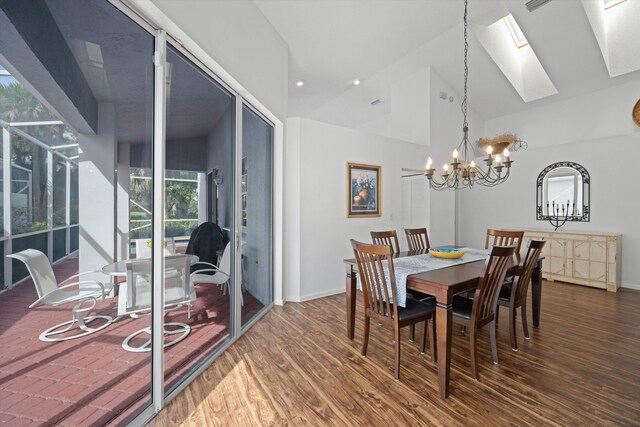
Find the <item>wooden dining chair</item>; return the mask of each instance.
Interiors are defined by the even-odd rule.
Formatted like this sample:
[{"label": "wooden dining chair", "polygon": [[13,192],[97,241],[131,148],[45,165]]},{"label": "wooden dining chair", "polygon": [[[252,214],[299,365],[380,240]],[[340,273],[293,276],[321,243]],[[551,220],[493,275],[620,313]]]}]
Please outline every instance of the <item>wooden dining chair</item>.
[{"label": "wooden dining chair", "polygon": [[485,249],[488,249],[492,246],[516,246],[515,253],[519,255],[521,248],[523,238],[524,234],[524,231],[512,231],[491,229],[487,229],[485,241]]},{"label": "wooden dining chair", "polygon": [[[420,352],[424,353],[427,336],[428,323],[431,323],[431,332],[429,336],[429,342],[432,360],[437,361],[435,315],[436,305],[408,299],[405,307],[399,307],[396,303],[396,286],[394,268],[391,249],[388,245],[375,245],[358,242],[352,239],[351,241],[358,267],[363,290],[365,312],[364,335],[361,355],[366,356],[369,338],[370,319],[392,328],[395,347],[395,366],[394,377],[399,380],[400,372],[400,329],[405,326],[413,325],[425,321]],[[388,280],[385,276],[384,268],[385,264],[388,272]]]},{"label": "wooden dining chair", "polygon": [[405,234],[408,245],[410,251],[421,250],[428,250],[430,247],[430,245],[426,228],[417,228],[413,229],[405,228]]},{"label": "wooden dining chair", "polygon": [[371,231],[370,234],[374,245],[386,245],[391,247],[391,252],[396,254],[400,252],[399,241],[395,230],[391,230],[387,231],[379,231],[381,232]]},{"label": "wooden dining chair", "polygon": [[[515,245],[516,247],[515,254],[519,263],[522,240],[523,242],[524,231],[512,231],[491,229],[487,229],[485,241],[485,249],[489,249],[492,245],[503,246],[510,246]],[[506,276],[502,286],[510,287],[514,281],[514,276],[510,274],[511,275]]]},{"label": "wooden dining chair", "polygon": [[479,327],[489,324],[492,354],[494,363],[498,364],[498,359],[495,332],[495,316],[498,294],[504,279],[507,269],[512,261],[516,246],[493,246],[489,257],[486,262],[473,299],[460,296],[455,296],[453,300],[453,321],[463,325],[470,335],[470,353],[472,377],[479,379],[477,364],[477,338]]},{"label": "wooden dining chair", "polygon": [[509,327],[511,344],[512,350],[517,351],[516,326],[516,308],[521,307],[521,314],[523,330],[525,338],[529,340],[526,311],[526,304],[528,289],[532,274],[542,250],[546,243],[546,240],[530,240],[527,245],[527,249],[526,254],[519,267],[512,286],[511,287],[503,286],[500,291],[498,297],[498,307],[496,309],[496,322],[497,324],[498,308],[500,306],[504,306],[509,308]]}]

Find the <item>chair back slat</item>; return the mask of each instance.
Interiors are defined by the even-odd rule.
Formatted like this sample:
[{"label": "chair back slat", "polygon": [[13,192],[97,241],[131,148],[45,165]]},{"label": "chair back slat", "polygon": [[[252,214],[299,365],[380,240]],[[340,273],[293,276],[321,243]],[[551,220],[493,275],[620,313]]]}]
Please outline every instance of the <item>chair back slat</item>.
[{"label": "chair back slat", "polygon": [[[381,316],[392,318],[397,318],[397,308],[395,304],[396,299],[395,278],[393,263],[391,255],[391,248],[387,245],[375,245],[358,242],[352,239],[351,241],[358,267],[364,296],[365,306],[365,310],[376,313]],[[385,275],[384,270],[385,262],[388,270],[388,281]]]},{"label": "chair back slat", "polygon": [[388,231],[384,231],[378,232],[372,231],[370,233],[372,240],[375,245],[386,245],[391,247],[391,253],[400,253],[399,241],[395,230],[390,230]]},{"label": "chair back slat", "polygon": [[[126,302],[124,312],[118,314],[127,314],[145,311],[149,311],[151,308],[152,267],[151,260],[146,259],[127,261]],[[182,255],[171,256],[165,257],[165,307],[171,307],[188,301],[191,297],[190,260],[190,256]]]},{"label": "chair back slat", "polygon": [[406,238],[408,245],[410,251],[425,250],[429,249],[430,245],[426,228],[417,228],[413,229],[405,228],[405,232]]},{"label": "chair back slat", "polygon": [[495,315],[495,309],[500,288],[504,280],[508,266],[512,261],[516,246],[493,246],[489,257],[485,263],[484,270],[474,296],[474,302],[472,312],[472,318],[476,319],[476,322],[480,322],[486,319],[491,318]]},{"label": "chair back slat", "polygon": [[38,299],[56,290],[58,287],[54,272],[48,258],[43,252],[33,249],[28,249],[8,255],[6,256],[23,262],[30,274],[38,295]]},{"label": "chair back slat", "polygon": [[488,229],[486,233],[485,245],[485,249],[488,249],[492,246],[516,246],[515,253],[519,255],[521,248],[524,232],[522,231],[510,231],[502,230]]},{"label": "chair back slat", "polygon": [[515,298],[515,301],[522,301],[526,296],[533,271],[544,246],[545,246],[546,242],[545,240],[530,240],[528,241],[526,254],[519,269],[519,272],[514,281],[511,298]]}]

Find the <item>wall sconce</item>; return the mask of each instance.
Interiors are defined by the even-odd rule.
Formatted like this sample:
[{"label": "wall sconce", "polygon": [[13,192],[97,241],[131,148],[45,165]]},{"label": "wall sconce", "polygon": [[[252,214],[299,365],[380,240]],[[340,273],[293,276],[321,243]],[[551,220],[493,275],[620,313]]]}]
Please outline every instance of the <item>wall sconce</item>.
[{"label": "wall sconce", "polygon": [[221,186],[223,182],[223,179],[218,169],[213,169],[213,180],[216,186]]}]

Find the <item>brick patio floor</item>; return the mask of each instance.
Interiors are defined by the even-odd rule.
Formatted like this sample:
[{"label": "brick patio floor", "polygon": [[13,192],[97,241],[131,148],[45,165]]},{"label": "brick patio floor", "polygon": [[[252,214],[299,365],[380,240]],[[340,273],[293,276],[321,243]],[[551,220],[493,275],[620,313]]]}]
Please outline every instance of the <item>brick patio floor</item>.
[{"label": "brick patio floor", "polygon": [[[151,317],[123,318],[94,334],[64,342],[46,343],[38,339],[41,332],[51,326],[71,319],[72,303],[58,307],[38,306],[32,309],[27,307],[37,299],[34,283],[27,281],[0,295],[0,423],[7,423],[13,426],[32,425],[114,425],[126,423],[150,403],[150,353],[130,353],[121,348],[122,341],[130,334],[149,325]],[[165,387],[170,388],[207,353],[229,337],[229,295],[223,295],[218,286],[196,285],[197,298],[192,309],[191,319],[187,319],[187,308],[167,313],[165,320],[187,323],[191,326],[191,332],[185,340],[165,350]],[[59,282],[78,272],[78,261],[75,256],[53,265]],[[263,307],[251,294],[244,292],[243,321],[249,319]],[[116,318],[117,297],[99,302],[94,311]]]}]

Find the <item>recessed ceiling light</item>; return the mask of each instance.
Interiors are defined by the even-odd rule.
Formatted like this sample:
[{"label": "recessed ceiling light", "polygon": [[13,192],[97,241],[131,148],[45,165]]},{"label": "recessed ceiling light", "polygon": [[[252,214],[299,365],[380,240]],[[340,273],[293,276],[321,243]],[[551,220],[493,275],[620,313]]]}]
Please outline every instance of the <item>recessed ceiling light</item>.
[{"label": "recessed ceiling light", "polygon": [[359,79],[355,79],[353,83],[353,84],[357,86],[357,85],[361,85],[359,84],[361,83]]},{"label": "recessed ceiling light", "polygon": [[300,80],[296,82],[296,86],[301,87],[304,85],[304,81]]}]

